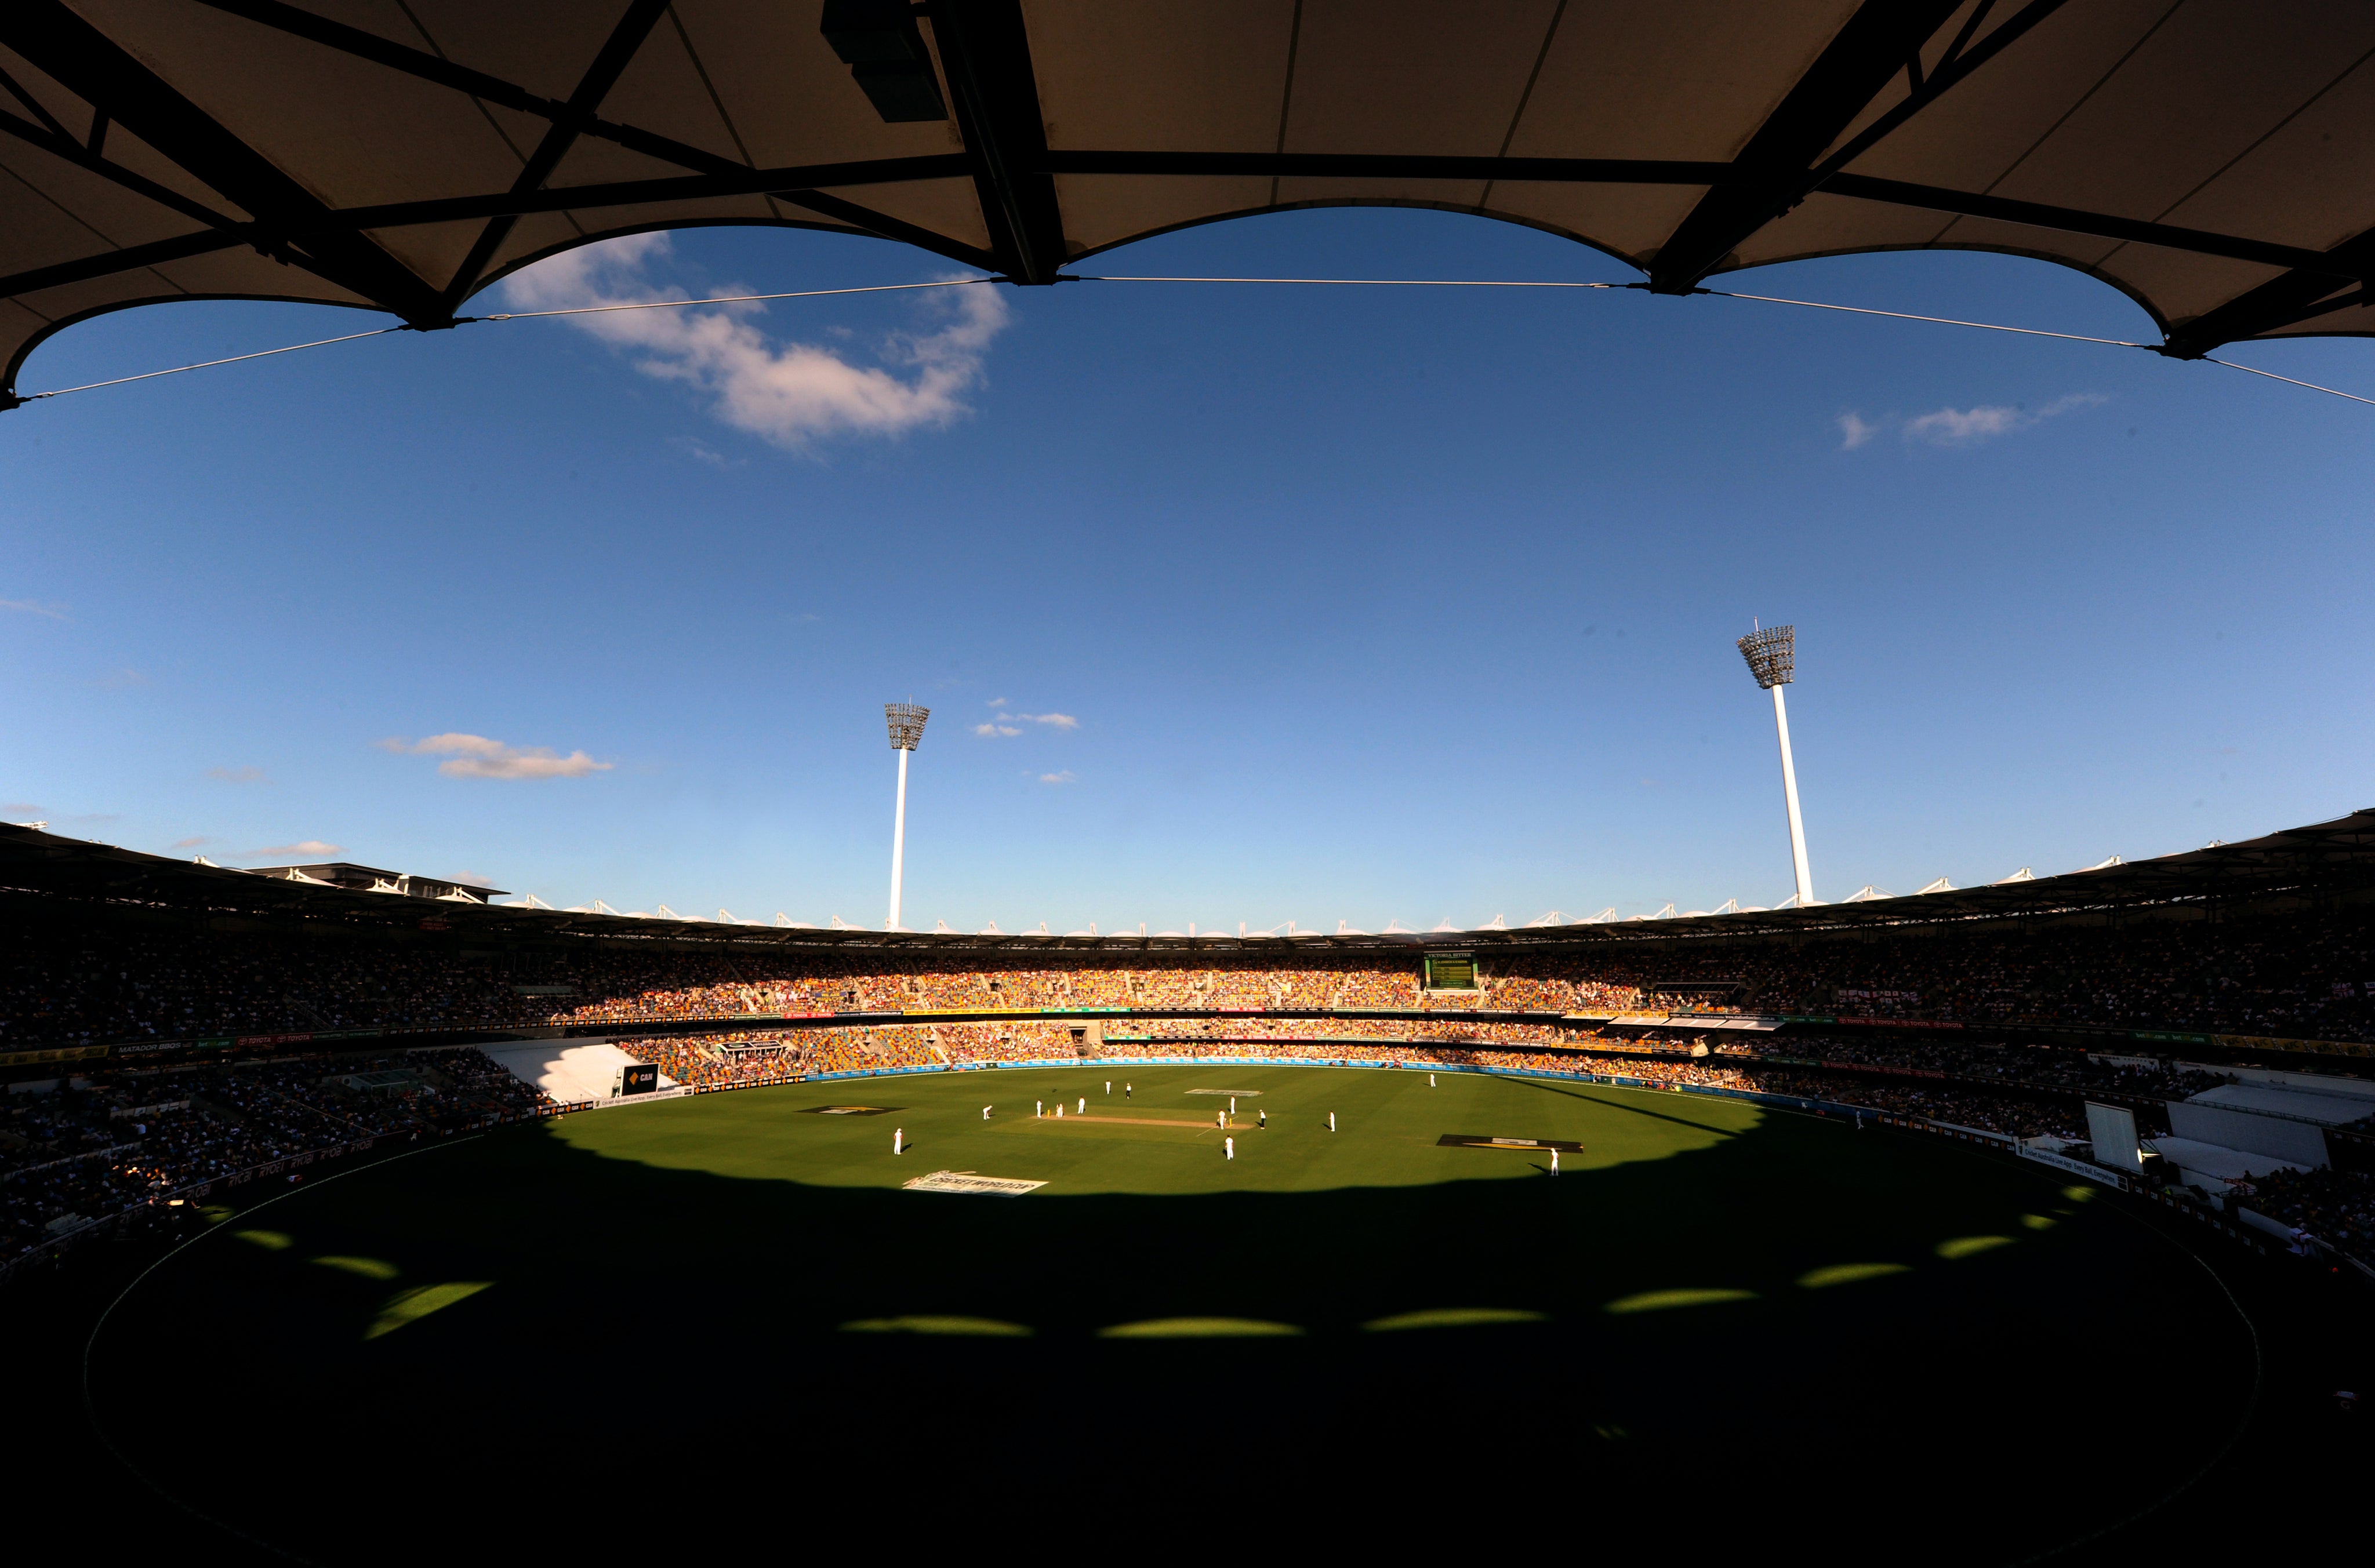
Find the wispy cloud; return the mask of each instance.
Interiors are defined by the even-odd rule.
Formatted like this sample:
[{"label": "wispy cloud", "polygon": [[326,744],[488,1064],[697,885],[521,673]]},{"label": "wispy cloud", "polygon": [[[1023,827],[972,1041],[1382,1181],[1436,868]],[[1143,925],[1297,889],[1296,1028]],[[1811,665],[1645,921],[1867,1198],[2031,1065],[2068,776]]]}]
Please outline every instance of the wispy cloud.
[{"label": "wispy cloud", "polygon": [[1038,774],[1038,782],[1047,784],[1067,784],[1076,781],[1076,775],[1068,770],[1060,772]]},{"label": "wispy cloud", "polygon": [[7,611],[62,620],[67,619],[66,607],[60,604],[46,604],[31,600],[0,599],[0,610]]},{"label": "wispy cloud", "polygon": [[343,853],[343,846],[316,840],[305,840],[288,844],[262,848],[239,855],[234,858],[255,859],[319,860]]},{"label": "wispy cloud", "polygon": [[1021,720],[1061,729],[1077,729],[1080,724],[1076,717],[1060,713],[1018,713],[1013,716]]},{"label": "wispy cloud", "polygon": [[0,803],[0,819],[12,819],[19,818],[39,818],[44,815],[42,808],[34,803]]},{"label": "wispy cloud", "polygon": [[243,765],[235,767],[216,767],[207,770],[207,776],[221,781],[238,784],[266,783],[270,782],[265,770],[252,765]]},{"label": "wispy cloud", "polygon": [[434,736],[417,741],[393,737],[376,743],[381,749],[400,753],[447,757],[437,772],[448,777],[509,780],[539,780],[579,776],[613,768],[614,764],[596,761],[581,749],[562,757],[548,747],[519,748],[482,737],[456,732]]},{"label": "wispy cloud", "polygon": [[1966,408],[1948,407],[1906,419],[1892,415],[1871,420],[1853,411],[1843,413],[1835,420],[1842,435],[1842,451],[1862,448],[1888,428],[1896,428],[1906,442],[1952,448],[1973,446],[2028,429],[2064,414],[2109,401],[2099,393],[2069,394],[2036,407],[2020,405],[1978,405]]},{"label": "wispy cloud", "polygon": [[195,849],[218,842],[212,835],[197,835],[174,842],[170,847],[174,850]]},{"label": "wispy cloud", "polygon": [[481,873],[464,869],[454,874],[453,879],[457,882],[479,887],[491,887],[491,878]]},{"label": "wispy cloud", "polygon": [[91,679],[88,684],[105,690],[119,690],[149,685],[148,677],[136,669],[126,667]]},{"label": "wispy cloud", "polygon": [[1017,737],[1022,733],[1021,729],[1011,725],[994,723],[982,723],[973,726],[973,733],[981,737]]},{"label": "wispy cloud", "polygon": [[[757,305],[607,312],[564,318],[579,329],[637,357],[637,369],[656,378],[685,383],[712,399],[713,411],[724,423],[786,447],[801,448],[820,438],[845,435],[896,435],[911,430],[944,426],[970,411],[963,397],[981,382],[987,346],[1010,320],[998,286],[985,284],[922,295],[920,308],[944,318],[936,331],[892,334],[878,348],[879,365],[858,365],[833,349],[793,341],[777,347],[751,321],[764,311]],[[667,235],[655,233],[622,238],[565,253],[522,272],[504,284],[507,301],[515,311],[569,309],[688,297],[683,290],[654,284],[646,269],[671,252]]]}]

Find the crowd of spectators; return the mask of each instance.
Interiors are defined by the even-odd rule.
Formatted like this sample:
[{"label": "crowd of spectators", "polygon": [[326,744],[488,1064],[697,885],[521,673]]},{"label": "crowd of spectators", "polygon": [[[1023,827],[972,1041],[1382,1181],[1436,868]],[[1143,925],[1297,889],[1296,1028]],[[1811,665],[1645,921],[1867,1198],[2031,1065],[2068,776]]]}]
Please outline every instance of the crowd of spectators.
[{"label": "crowd of spectators", "polygon": [[2362,1261],[2375,1260],[2375,1173],[2329,1167],[2300,1171],[2276,1171],[2251,1179],[2248,1194],[2239,1199],[2244,1207],[2302,1232]]},{"label": "crowd of spectators", "polygon": [[160,1195],[240,1174],[273,1162],[394,1135],[443,1132],[540,1108],[545,1097],[474,1049],[447,1049],[374,1056],[290,1055],[222,1065],[160,1069],[106,1069],[9,1093],[0,1112],[0,1266],[81,1225],[147,1208]]},{"label": "crowd of spectators", "polygon": [[725,1021],[759,1015],[1111,1008],[1152,1011],[1455,1010],[1611,1013],[1748,1011],[1861,1019],[2096,1025],[2350,1041],[2375,1041],[2375,922],[2356,914],[2018,932],[1941,926],[1875,937],[1629,940],[1552,952],[1479,952],[1474,990],[1426,990],[1418,954],[1389,949],[1159,952],[649,951],[590,943],[506,952],[439,942],[197,932],[25,929],[0,946],[0,1050],[381,1029],[397,1031],[568,1023]]}]

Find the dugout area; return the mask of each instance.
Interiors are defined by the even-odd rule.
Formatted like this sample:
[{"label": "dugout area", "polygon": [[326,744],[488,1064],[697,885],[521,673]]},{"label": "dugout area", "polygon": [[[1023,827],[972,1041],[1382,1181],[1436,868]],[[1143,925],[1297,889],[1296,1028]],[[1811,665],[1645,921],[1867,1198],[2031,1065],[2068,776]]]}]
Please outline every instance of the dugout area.
[{"label": "dugout area", "polygon": [[[512,1128],[362,1167],[230,1213],[121,1295],[89,1344],[89,1411],[108,1445],[176,1502],[268,1545],[322,1563],[724,1554],[826,1515],[889,1519],[917,1548],[1008,1532],[1130,1530],[1210,1520],[1246,1539],[1387,1528],[1509,1542],[1592,1539],[1743,1551],[1805,1528],[1839,1557],[1898,1555],[2009,1562],[2128,1521],[2195,1476],[2268,1400],[2254,1327],[2211,1267],[2105,1191],[1963,1148],[1711,1099],[1463,1074],[1302,1068],[1091,1065],[809,1084],[676,1101]],[[1047,1185],[1022,1193],[908,1190],[903,1184],[939,1170]],[[1562,1171],[1520,1148],[1440,1141],[1448,1134],[1556,1141]],[[1259,1091],[1220,1130],[1211,1086]],[[825,1103],[895,1108],[874,1116],[804,1114]],[[2107,1438],[2100,1417],[2125,1408],[2140,1429]],[[1086,1096],[1090,1119],[1031,1114]]]}]

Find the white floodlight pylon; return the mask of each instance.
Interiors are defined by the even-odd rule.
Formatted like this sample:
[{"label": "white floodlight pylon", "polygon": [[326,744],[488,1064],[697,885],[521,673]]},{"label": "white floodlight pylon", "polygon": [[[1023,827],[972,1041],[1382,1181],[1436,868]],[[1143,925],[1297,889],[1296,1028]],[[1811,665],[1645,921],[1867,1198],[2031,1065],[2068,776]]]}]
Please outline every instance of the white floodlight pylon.
[{"label": "white floodlight pylon", "polygon": [[919,743],[930,710],[906,702],[886,704],[885,710],[890,743],[899,753],[899,763],[891,897],[886,930],[900,930],[904,849],[904,806],[909,756]]},{"label": "white floodlight pylon", "polygon": [[1794,680],[1794,627],[1787,625],[1769,629],[1757,628],[1738,642],[1738,647],[1760,687],[1772,692],[1780,755],[1798,908],[1814,903],[1782,688]]}]

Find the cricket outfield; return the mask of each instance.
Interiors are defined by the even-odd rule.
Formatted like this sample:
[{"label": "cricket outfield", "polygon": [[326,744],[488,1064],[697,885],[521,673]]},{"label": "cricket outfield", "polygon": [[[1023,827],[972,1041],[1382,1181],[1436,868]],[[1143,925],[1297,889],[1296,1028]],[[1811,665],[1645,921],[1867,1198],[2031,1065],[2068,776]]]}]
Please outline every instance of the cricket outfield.
[{"label": "cricket outfield", "polygon": [[[607,1109],[429,1147],[236,1205],[117,1300],[88,1347],[89,1411],[112,1449],[174,1500],[273,1548],[318,1562],[412,1563],[468,1541],[470,1556],[716,1555],[825,1515],[928,1543],[990,1523],[1139,1529],[1223,1511],[1235,1530],[1392,1529],[1555,1540],[1588,1519],[1594,1536],[1729,1549],[1811,1530],[1835,1556],[1896,1555],[2007,1562],[2050,1549],[2149,1509],[2230,1440],[2256,1388],[2254,1337],[2208,1264],[2088,1183],[1964,1147],[1698,1096],[1420,1070],[1089,1064],[833,1080]],[[2143,1390],[2164,1390],[2146,1440],[2109,1440],[2091,1412]]]}]

